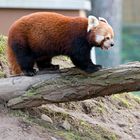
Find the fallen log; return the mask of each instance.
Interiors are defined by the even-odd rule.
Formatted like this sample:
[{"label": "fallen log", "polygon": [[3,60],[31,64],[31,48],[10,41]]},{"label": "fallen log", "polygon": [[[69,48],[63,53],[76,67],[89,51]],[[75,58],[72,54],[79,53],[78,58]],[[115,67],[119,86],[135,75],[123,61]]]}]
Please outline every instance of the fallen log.
[{"label": "fallen log", "polygon": [[138,91],[140,90],[140,62],[133,62],[113,68],[103,69],[99,71],[92,74],[87,74],[75,68],[63,69],[59,71],[51,73],[45,74],[39,74],[33,77],[20,76],[0,79],[0,103],[6,103],[8,107],[15,108],[25,108],[30,107],[39,106],[43,104],[54,103],[60,103],[64,102],[77,101],[93,98],[95,98],[99,96],[103,96],[125,92]]}]

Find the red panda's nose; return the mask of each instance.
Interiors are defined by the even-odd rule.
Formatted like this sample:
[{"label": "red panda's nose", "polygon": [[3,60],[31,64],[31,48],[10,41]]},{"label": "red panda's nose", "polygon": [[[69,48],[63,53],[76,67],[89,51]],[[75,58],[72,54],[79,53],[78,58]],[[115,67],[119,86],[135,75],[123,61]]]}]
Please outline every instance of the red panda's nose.
[{"label": "red panda's nose", "polygon": [[114,45],[113,41],[110,45],[112,48]]}]

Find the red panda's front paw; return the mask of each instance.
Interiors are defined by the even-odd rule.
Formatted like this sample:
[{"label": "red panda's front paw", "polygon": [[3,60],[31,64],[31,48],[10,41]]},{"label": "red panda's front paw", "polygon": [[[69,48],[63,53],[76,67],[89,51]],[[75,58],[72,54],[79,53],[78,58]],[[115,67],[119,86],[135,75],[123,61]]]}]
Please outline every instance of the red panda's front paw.
[{"label": "red panda's front paw", "polygon": [[23,72],[25,76],[33,76],[37,73],[36,69],[31,69],[33,70],[24,70]]},{"label": "red panda's front paw", "polygon": [[101,65],[95,65],[93,66],[99,69],[99,70],[103,68],[102,67]]},{"label": "red panda's front paw", "polygon": [[88,73],[92,73],[100,70],[101,68],[102,70],[102,66],[100,65],[91,65],[87,67],[88,68],[84,70]]}]

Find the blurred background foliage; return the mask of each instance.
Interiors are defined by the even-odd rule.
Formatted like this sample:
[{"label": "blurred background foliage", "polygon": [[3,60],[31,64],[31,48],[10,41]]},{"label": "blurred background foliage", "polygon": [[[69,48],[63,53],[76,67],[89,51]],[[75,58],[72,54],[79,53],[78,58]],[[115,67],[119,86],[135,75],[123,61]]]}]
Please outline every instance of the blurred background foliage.
[{"label": "blurred background foliage", "polygon": [[122,63],[124,63],[132,61],[140,61],[140,27],[132,26],[123,26],[122,42],[123,46],[122,44],[122,47],[121,53]]},{"label": "blurred background foliage", "polygon": [[[122,43],[121,58],[121,63],[125,63],[133,61],[140,61],[140,26],[135,25],[131,26],[130,25],[128,26],[123,26],[122,39]],[[139,95],[140,97],[140,91],[138,92],[132,92],[136,95]]]}]

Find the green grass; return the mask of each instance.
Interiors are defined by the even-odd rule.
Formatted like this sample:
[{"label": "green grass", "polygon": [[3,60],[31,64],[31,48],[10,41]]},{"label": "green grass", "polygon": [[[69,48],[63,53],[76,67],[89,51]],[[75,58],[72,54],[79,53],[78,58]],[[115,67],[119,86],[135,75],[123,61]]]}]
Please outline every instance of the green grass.
[{"label": "green grass", "polygon": [[[37,114],[34,113],[30,110],[32,112],[31,114],[26,110],[22,111],[20,110],[11,110],[11,116],[14,116],[22,118],[24,122],[25,122],[31,125],[33,124],[37,124],[42,127],[47,129],[47,131],[54,135],[60,136],[66,140],[118,140],[118,136],[106,129],[100,126],[94,126],[84,121],[73,120],[75,125],[71,125],[71,130],[66,130],[61,128],[56,124],[59,124],[55,122],[52,124],[46,122],[41,119],[40,118]],[[56,114],[60,117],[61,117],[62,114]],[[33,113],[35,115],[30,115]]]}]

